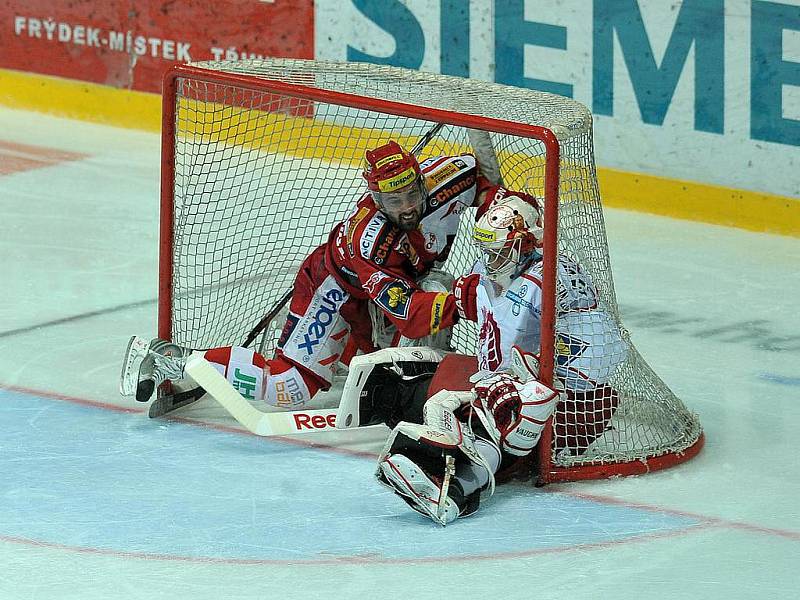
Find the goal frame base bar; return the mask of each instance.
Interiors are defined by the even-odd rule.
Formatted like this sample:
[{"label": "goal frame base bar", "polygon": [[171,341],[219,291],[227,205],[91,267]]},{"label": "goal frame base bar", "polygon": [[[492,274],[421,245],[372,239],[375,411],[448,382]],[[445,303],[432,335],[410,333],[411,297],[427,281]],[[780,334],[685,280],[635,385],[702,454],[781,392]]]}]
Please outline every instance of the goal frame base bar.
[{"label": "goal frame base bar", "polygon": [[703,432],[691,446],[680,452],[669,453],[649,458],[640,458],[627,462],[620,462],[604,464],[585,463],[574,467],[552,467],[546,471],[538,474],[537,485],[604,479],[641,475],[670,468],[689,461],[699,453],[705,444],[705,436]]}]

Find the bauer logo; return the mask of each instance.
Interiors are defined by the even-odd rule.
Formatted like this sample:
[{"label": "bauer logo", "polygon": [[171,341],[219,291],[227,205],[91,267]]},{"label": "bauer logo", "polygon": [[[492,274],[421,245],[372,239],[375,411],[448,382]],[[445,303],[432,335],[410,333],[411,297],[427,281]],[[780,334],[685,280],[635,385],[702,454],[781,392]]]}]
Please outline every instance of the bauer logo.
[{"label": "bauer logo", "polygon": [[303,362],[309,362],[315,351],[314,347],[327,338],[331,326],[337,319],[339,310],[349,297],[340,289],[334,288],[329,290],[321,297],[315,296],[309,311],[300,323],[304,326],[300,328],[302,339],[296,346],[304,351],[302,358]]}]

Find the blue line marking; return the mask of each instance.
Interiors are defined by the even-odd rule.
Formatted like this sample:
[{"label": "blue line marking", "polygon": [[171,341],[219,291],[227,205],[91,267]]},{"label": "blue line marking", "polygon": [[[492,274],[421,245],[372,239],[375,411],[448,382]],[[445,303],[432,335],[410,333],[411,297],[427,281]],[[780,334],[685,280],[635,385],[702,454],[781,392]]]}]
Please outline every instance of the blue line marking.
[{"label": "blue line marking", "polygon": [[373,461],[173,422],[155,422],[138,415],[126,414],[0,390],[0,419],[5,425],[0,443],[0,536],[28,539],[72,547],[196,558],[296,561],[358,557],[401,560],[503,554],[590,543],[618,541],[635,536],[678,531],[699,523],[696,519],[583,500],[519,485],[503,486],[479,513],[444,529],[408,509],[404,503],[375,482]]},{"label": "blue line marking", "polygon": [[769,382],[792,387],[800,387],[800,377],[792,377],[780,375],[775,373],[762,372],[758,374],[759,378]]}]

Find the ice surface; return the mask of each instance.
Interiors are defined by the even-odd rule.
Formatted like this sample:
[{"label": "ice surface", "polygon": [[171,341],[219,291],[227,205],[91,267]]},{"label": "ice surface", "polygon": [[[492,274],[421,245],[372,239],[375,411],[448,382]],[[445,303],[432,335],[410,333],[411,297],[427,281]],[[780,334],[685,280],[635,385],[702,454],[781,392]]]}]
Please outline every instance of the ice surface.
[{"label": "ice surface", "polygon": [[[372,479],[374,456],[386,435],[382,428],[272,440],[246,435],[217,407],[204,399],[171,421],[147,420],[143,407],[117,394],[118,369],[129,334],[153,335],[156,315],[159,160],[159,139],[154,135],[0,109],[0,164],[12,165],[9,147],[22,144],[42,149],[12,163],[27,168],[0,176],[0,424],[0,598],[406,598],[795,598],[800,584],[800,474],[796,441],[800,417],[800,326],[795,305],[800,293],[800,240],[611,210],[606,213],[615,281],[625,323],[645,358],[704,423],[707,441],[701,455],[681,467],[640,477],[535,488],[520,484],[502,487],[478,514],[443,529],[413,513]],[[51,161],[53,149],[79,153],[82,157]]]}]

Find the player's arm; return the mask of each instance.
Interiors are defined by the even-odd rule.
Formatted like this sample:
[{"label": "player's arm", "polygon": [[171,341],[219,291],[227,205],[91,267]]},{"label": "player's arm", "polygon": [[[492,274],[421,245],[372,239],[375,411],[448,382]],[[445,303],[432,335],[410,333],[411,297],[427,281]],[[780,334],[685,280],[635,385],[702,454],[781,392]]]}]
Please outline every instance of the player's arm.
[{"label": "player's arm", "polygon": [[428,292],[420,289],[418,285],[395,273],[383,269],[371,262],[360,259],[354,265],[365,290],[371,299],[397,328],[401,335],[411,339],[416,339],[435,334],[442,329],[453,326],[459,317],[454,295],[446,292]]}]

